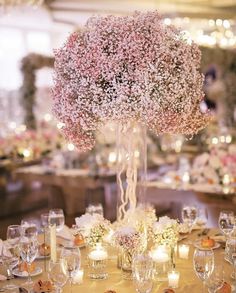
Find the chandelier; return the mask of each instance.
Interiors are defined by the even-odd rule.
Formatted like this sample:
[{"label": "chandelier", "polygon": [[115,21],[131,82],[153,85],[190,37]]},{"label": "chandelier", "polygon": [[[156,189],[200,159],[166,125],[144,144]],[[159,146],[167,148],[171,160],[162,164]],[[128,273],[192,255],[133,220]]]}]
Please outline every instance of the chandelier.
[{"label": "chandelier", "polygon": [[15,8],[31,6],[32,7],[37,7],[41,6],[44,2],[44,0],[0,0],[0,10],[3,12],[9,12],[9,10],[15,9]]}]

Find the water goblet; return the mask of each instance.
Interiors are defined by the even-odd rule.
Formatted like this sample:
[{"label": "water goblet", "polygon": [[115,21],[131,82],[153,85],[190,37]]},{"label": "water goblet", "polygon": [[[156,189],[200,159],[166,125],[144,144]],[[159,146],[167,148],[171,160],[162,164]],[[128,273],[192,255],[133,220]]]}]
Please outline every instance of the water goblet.
[{"label": "water goblet", "polygon": [[92,215],[95,214],[100,214],[102,217],[104,213],[103,211],[103,207],[101,203],[97,203],[99,204],[92,204],[88,205],[88,207],[86,209],[86,213],[88,213]]},{"label": "water goblet", "polygon": [[225,236],[227,238],[232,231],[233,230],[234,222],[234,213],[231,211],[221,211],[219,216],[218,223],[219,227],[221,231]]},{"label": "water goblet", "polygon": [[57,293],[61,293],[62,291],[62,289],[66,283],[68,279],[68,274],[66,270],[65,269],[66,265],[64,260],[63,259],[59,259],[57,262],[49,261],[48,272],[48,276],[49,278],[56,287],[56,291]]},{"label": "water goblet", "polygon": [[197,224],[201,226],[206,226],[206,225],[208,221],[208,212],[206,208],[202,207],[198,209],[198,211]]},{"label": "water goblet", "polygon": [[64,247],[61,252],[61,257],[64,271],[68,273],[69,280],[70,284],[70,292],[72,293],[72,286],[73,278],[77,272],[80,268],[81,262],[81,256],[79,248],[77,247],[69,246],[71,247]]},{"label": "water goblet", "polygon": [[36,222],[32,220],[22,220],[21,223],[21,230],[23,235],[27,237],[36,238],[37,238],[38,232],[38,227]]},{"label": "water goblet", "polygon": [[42,213],[40,217],[41,219],[41,225],[43,229],[48,227],[49,225],[49,213],[43,213],[43,215]]},{"label": "water goblet", "polygon": [[224,282],[224,271],[222,265],[216,266],[215,264],[214,269],[210,276],[206,281],[206,285],[209,293],[215,293],[223,286]]},{"label": "water goblet", "polygon": [[[10,281],[13,277],[12,274],[12,270],[18,265],[19,261],[19,243],[21,235],[21,226],[19,225],[9,225],[7,229],[7,243],[9,250],[9,254],[6,255],[2,257],[3,262],[7,265],[8,277]],[[5,285],[3,289],[8,290],[15,290],[19,287],[12,283],[7,283],[9,284]]]},{"label": "water goblet", "polygon": [[189,228],[189,232],[191,232],[192,227],[197,217],[197,208],[194,206],[184,206],[182,209],[182,218],[183,222],[187,224]]},{"label": "water goblet", "polygon": [[213,250],[207,250],[199,249],[195,249],[194,255],[193,258],[193,264],[195,272],[199,279],[203,281],[203,291],[204,293],[205,283],[206,281],[210,276],[213,271],[214,267],[214,254]]},{"label": "water goblet", "polygon": [[141,255],[136,255],[133,259],[132,265],[133,279],[134,284],[135,288],[138,293],[149,293],[152,291],[153,285],[154,264],[154,263],[151,257],[147,255],[143,254]]},{"label": "water goblet", "polygon": [[65,222],[65,218],[64,213],[62,209],[51,209],[49,212],[49,225],[56,225],[56,231],[58,231],[58,232],[62,230],[64,226]]},{"label": "water goblet", "polygon": [[28,235],[27,231],[26,234],[22,236],[22,237],[20,241],[20,255],[23,261],[27,264],[28,278],[25,284],[24,284],[26,287],[31,289],[31,288],[33,284],[31,277],[30,268],[31,265],[35,259],[38,253],[38,244],[37,239]]},{"label": "water goblet", "polygon": [[228,254],[228,259],[230,263],[233,267],[233,273],[231,275],[232,278],[236,280],[236,239],[234,238],[229,238],[226,243],[227,250]]}]

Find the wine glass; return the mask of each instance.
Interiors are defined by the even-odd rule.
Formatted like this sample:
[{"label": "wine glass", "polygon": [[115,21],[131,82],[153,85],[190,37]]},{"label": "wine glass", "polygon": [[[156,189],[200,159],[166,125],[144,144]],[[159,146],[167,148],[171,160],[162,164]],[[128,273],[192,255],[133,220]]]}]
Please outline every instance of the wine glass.
[{"label": "wine glass", "polygon": [[61,293],[62,292],[62,288],[66,283],[68,279],[68,274],[66,270],[65,269],[66,267],[65,260],[61,259],[55,262],[51,261],[49,261],[48,274],[48,276],[49,278],[56,287],[56,291],[57,293]]},{"label": "wine glass", "polygon": [[215,293],[223,286],[224,282],[224,271],[222,265],[216,265],[215,264],[214,269],[210,276],[206,281],[206,285],[209,293]]},{"label": "wine glass", "polygon": [[151,257],[147,255],[143,254],[144,255],[138,255],[134,257],[132,264],[133,280],[135,287],[136,291],[139,293],[150,293],[153,287],[153,281],[154,263]]},{"label": "wine glass", "polygon": [[[19,225],[9,225],[7,229],[7,244],[9,249],[9,253],[5,255],[3,255],[3,262],[7,265],[8,269],[7,270],[8,274],[8,278],[11,279],[13,278],[12,271],[18,264],[19,262],[19,243],[21,235],[21,226]],[[15,284],[9,283],[2,289],[9,290],[14,290],[19,288]]]},{"label": "wine glass", "polygon": [[197,224],[201,226],[205,226],[207,224],[208,220],[208,212],[206,208],[202,207],[198,209],[198,211]]},{"label": "wine glass", "polygon": [[221,231],[225,236],[227,239],[229,235],[232,232],[234,223],[234,213],[231,211],[221,211],[219,216],[218,223],[219,227]]},{"label": "wine glass", "polygon": [[62,209],[51,209],[49,212],[49,225],[56,225],[56,231],[58,231],[58,232],[62,230],[64,226],[65,222],[65,218],[64,213]]},{"label": "wine glass", "polygon": [[195,272],[199,279],[203,281],[203,291],[204,293],[205,282],[210,276],[213,271],[214,267],[214,254],[213,250],[207,250],[199,249],[195,249],[194,255],[193,258],[193,263]]},{"label": "wine glass", "polygon": [[36,221],[28,220],[22,220],[21,222],[21,226],[22,234],[26,236],[27,237],[33,238],[37,238],[38,232],[38,228],[36,223],[34,222]]},{"label": "wine glass", "polygon": [[70,285],[70,292],[72,292],[72,284],[73,278],[78,270],[80,269],[81,260],[81,256],[80,251],[78,247],[73,247],[69,246],[71,247],[64,247],[61,252],[61,257],[64,271],[68,273]]},{"label": "wine glass", "polygon": [[89,204],[87,208],[86,209],[86,213],[93,215],[94,214],[98,214],[102,216],[103,216],[104,212],[103,211],[103,207],[101,203],[97,203],[99,204]]},{"label": "wine glass", "polygon": [[42,213],[40,217],[41,219],[41,225],[43,228],[44,229],[48,227],[49,225],[49,213],[43,213],[43,215]]},{"label": "wine glass", "polygon": [[227,250],[228,254],[228,259],[231,264],[233,267],[233,273],[231,275],[232,278],[235,279],[236,279],[236,239],[234,238],[230,238],[232,239],[228,239],[226,243]]},{"label": "wine glass", "polygon": [[197,217],[197,208],[194,206],[184,206],[182,209],[182,218],[183,222],[187,224],[189,228],[189,232],[191,232],[192,227]]},{"label": "wine glass", "polygon": [[30,269],[31,264],[32,264],[36,257],[38,253],[38,243],[36,238],[31,236],[31,234],[29,234],[27,230],[23,230],[23,234],[20,241],[20,255],[23,261],[27,264],[28,278],[27,282],[24,285],[30,288],[31,288],[33,283],[31,278]]}]

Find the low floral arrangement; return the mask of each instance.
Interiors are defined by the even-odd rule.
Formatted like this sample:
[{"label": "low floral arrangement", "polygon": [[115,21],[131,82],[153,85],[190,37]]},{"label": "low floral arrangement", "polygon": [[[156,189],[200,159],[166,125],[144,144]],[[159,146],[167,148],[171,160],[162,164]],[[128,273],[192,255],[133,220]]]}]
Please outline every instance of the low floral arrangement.
[{"label": "low floral arrangement", "polygon": [[132,227],[131,227],[126,226],[119,229],[115,232],[113,236],[115,241],[115,244],[131,254],[135,252],[137,252],[138,249],[140,249],[140,245],[142,244],[142,234]]},{"label": "low floral arrangement", "polygon": [[[234,182],[236,178],[236,145],[231,144],[225,148],[218,148],[214,147],[208,152],[206,152],[196,157],[193,163],[191,170],[191,181],[194,183],[220,184],[224,185],[225,184],[229,184]],[[229,176],[229,177],[225,182],[225,176]]]},{"label": "low floral arrangement", "polygon": [[75,221],[79,231],[83,236],[85,239],[86,243],[90,246],[94,246],[98,243],[102,242],[103,241],[105,236],[109,233],[111,229],[111,225],[109,221],[105,219],[104,218],[104,217],[98,214],[92,214],[94,215],[89,214],[85,214],[80,217],[76,217]]},{"label": "low floral arrangement", "polygon": [[164,217],[160,217],[158,221],[153,225],[153,241],[158,245],[164,245],[172,247],[174,247],[177,242],[179,234],[179,224],[177,220],[171,219],[167,216],[162,216]]},{"label": "low floral arrangement", "polygon": [[4,158],[15,159],[19,158],[26,159],[39,159],[57,149],[61,148],[64,142],[64,140],[62,136],[59,132],[54,129],[42,129],[38,130],[27,130],[22,132],[18,134],[13,134],[3,138],[0,138],[0,157]]}]

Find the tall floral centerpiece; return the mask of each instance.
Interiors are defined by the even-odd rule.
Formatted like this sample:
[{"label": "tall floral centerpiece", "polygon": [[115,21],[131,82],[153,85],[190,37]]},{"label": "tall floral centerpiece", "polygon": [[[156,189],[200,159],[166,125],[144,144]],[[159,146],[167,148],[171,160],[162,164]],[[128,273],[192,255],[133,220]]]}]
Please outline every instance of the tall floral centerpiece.
[{"label": "tall floral centerpiece", "polygon": [[[54,99],[54,113],[59,120],[64,123],[63,131],[67,139],[73,142],[79,150],[84,151],[92,149],[95,143],[95,132],[109,122],[117,123],[118,168],[117,175],[121,201],[118,211],[118,219],[124,218],[128,209],[135,210],[137,203],[137,193],[136,189],[139,165],[137,147],[141,130],[144,131],[144,141],[145,139],[145,127],[158,135],[162,133],[178,133],[192,135],[204,127],[209,119],[209,115],[200,111],[199,105],[203,98],[203,76],[199,73],[200,57],[200,51],[195,43],[188,43],[181,32],[172,26],[165,25],[161,16],[157,11],[143,13],[137,12],[129,16],[115,17],[117,16],[95,17],[90,18],[83,29],[74,33],[69,37],[64,46],[55,52]],[[122,182],[122,174],[125,174],[126,182],[125,188]],[[144,163],[144,174],[147,165]],[[144,144],[143,150],[147,151]]]}]

